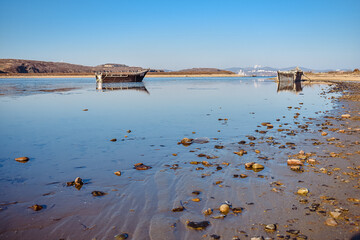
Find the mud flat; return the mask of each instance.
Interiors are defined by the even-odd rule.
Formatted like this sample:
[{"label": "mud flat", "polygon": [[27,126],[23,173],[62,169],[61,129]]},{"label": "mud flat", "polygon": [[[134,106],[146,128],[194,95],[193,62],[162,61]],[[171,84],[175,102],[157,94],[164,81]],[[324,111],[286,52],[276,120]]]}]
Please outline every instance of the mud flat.
[{"label": "mud flat", "polygon": [[[4,136],[13,136],[2,140],[5,151],[1,150],[0,238],[13,239],[219,239],[349,239],[359,231],[360,216],[359,109],[359,82],[345,82],[308,86],[296,94],[276,91],[276,83],[250,78],[243,82],[232,79],[209,80],[206,85],[198,81],[187,83],[168,80],[165,85],[162,79],[146,85],[150,94],[122,92],[97,92],[74,90],[74,94],[62,95],[51,93],[26,97],[23,110],[10,119],[2,130]],[[38,103],[35,117],[21,118],[28,105],[32,106]],[[110,102],[123,102],[133,103],[132,108],[121,105],[105,105]],[[21,138],[12,132],[14,127],[22,128]],[[15,98],[15,109],[20,109],[21,98]],[[45,132],[40,126],[50,123]],[[18,162],[22,157],[28,157],[27,162]],[[41,103],[48,98],[50,106]],[[32,144],[25,144],[25,139],[29,139]],[[33,126],[37,127],[24,127],[24,123]],[[6,99],[7,106],[11,99]]]}]

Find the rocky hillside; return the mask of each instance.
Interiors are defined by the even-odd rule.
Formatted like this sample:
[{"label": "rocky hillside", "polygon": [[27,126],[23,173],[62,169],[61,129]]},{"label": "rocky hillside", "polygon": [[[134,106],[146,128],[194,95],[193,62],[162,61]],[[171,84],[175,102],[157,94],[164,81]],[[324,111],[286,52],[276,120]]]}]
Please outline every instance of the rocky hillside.
[{"label": "rocky hillside", "polygon": [[29,60],[13,59],[0,59],[0,73],[93,73],[99,71],[109,71],[113,72],[132,71],[137,71],[143,69],[140,67],[130,67],[126,65],[122,64],[116,64],[110,63],[97,66],[93,67],[66,63],[60,62],[50,62]]}]

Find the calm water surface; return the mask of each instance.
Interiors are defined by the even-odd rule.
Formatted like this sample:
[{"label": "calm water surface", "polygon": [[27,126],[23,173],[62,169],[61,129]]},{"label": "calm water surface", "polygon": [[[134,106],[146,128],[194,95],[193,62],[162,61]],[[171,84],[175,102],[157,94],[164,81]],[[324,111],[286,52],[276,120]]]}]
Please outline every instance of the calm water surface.
[{"label": "calm water surface", "polygon": [[[295,129],[293,115],[297,110],[289,110],[288,106],[301,106],[301,115],[297,121],[305,123],[301,116],[318,117],[318,112],[333,109],[329,100],[318,95],[327,87],[318,85],[303,87],[302,92],[278,91],[276,83],[260,78],[149,78],[144,80],[144,84],[127,86],[120,90],[95,90],[95,79],[0,79],[1,88],[0,93],[0,145],[0,237],[37,239],[41,237],[74,239],[85,238],[111,239],[114,235],[122,231],[128,232],[136,239],[197,239],[202,233],[191,235],[181,222],[191,219],[202,219],[201,210],[212,204],[216,205],[227,200],[241,205],[245,201],[242,193],[232,193],[237,189],[247,185],[230,188],[214,188],[211,182],[219,179],[228,181],[228,186],[232,184],[231,174],[237,169],[228,169],[214,173],[209,177],[201,177],[201,173],[188,163],[193,160],[198,160],[197,154],[202,153],[220,157],[212,161],[220,164],[224,161],[234,163],[238,160],[232,151],[238,150],[237,141],[247,140],[246,135],[253,135],[261,122],[281,123]],[[172,215],[171,209],[190,199],[193,189],[203,190],[203,205],[189,206],[187,212],[180,215]],[[176,144],[184,137],[209,139],[208,144],[193,144],[188,147]],[[80,191],[72,187],[66,187],[66,182],[72,181],[77,177],[83,178],[86,184]],[[133,165],[139,162],[152,166],[151,170],[141,171],[133,170]],[[35,203],[43,205],[47,208],[37,213],[27,208]],[[108,195],[96,198],[90,194],[95,190],[105,191]],[[31,159],[26,163],[15,162],[14,157],[27,156]],[[169,230],[168,226],[179,220],[177,230]],[[181,169],[172,170],[166,165],[179,164]],[[215,144],[224,146],[230,151],[214,149]],[[262,172],[271,175],[273,170],[270,166]],[[211,231],[221,227],[212,222]],[[121,170],[122,176],[118,177],[112,173]],[[260,181],[247,178],[244,183]],[[285,140],[298,141],[297,136]],[[254,157],[250,153],[247,158]],[[117,141],[111,142],[114,137]]]}]

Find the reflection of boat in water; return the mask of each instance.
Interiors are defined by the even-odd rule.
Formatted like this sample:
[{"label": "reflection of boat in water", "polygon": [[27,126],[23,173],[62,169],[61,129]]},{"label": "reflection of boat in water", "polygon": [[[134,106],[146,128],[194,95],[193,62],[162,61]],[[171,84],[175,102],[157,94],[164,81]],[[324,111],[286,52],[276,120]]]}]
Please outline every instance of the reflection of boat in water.
[{"label": "reflection of boat in water", "polygon": [[95,73],[96,81],[98,82],[105,83],[109,83],[128,82],[142,82],[142,81],[146,74],[149,70],[143,70],[145,71],[135,72],[122,72],[118,73],[108,72],[103,72]]},{"label": "reflection of boat in water", "polygon": [[302,75],[303,77],[303,72],[300,68],[296,67],[295,69],[288,71],[278,71],[278,77],[277,81],[278,85],[277,91],[287,91],[298,92],[302,91],[301,81]]},{"label": "reflection of boat in water", "polygon": [[109,83],[105,83],[97,82],[97,84],[96,89],[104,91],[121,90],[132,90],[145,92],[148,94],[150,94],[148,90],[146,88],[144,83],[142,82],[127,82]]},{"label": "reflection of boat in water", "polygon": [[301,81],[294,81],[296,82],[288,81],[280,81],[278,82],[277,83],[277,92],[283,91],[300,92],[302,91],[302,88]]}]

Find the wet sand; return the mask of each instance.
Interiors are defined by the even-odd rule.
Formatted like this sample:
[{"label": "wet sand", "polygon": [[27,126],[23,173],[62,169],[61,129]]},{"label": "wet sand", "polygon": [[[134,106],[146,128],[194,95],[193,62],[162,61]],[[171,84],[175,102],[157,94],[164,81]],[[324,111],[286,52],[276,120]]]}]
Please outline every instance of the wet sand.
[{"label": "wet sand", "polygon": [[[152,161],[148,164],[153,168],[143,171],[130,168],[120,169],[105,169],[99,168],[97,176],[90,176],[97,181],[95,189],[85,176],[83,188],[79,191],[71,187],[64,187],[67,181],[75,180],[60,176],[55,176],[54,181],[49,183],[49,192],[42,192],[35,188],[31,196],[21,196],[23,185],[18,190],[17,202],[2,200],[0,207],[2,214],[0,233],[0,239],[114,239],[115,234],[128,233],[130,239],[217,239],[217,235],[224,239],[250,239],[257,236],[279,239],[348,239],[359,231],[360,215],[360,182],[360,153],[359,132],[360,86],[358,82],[348,83],[333,83],[329,91],[320,93],[323,97],[335,102],[335,108],[319,118],[308,118],[302,102],[287,108],[293,115],[293,119],[286,119],[274,113],[273,120],[267,123],[258,122],[256,129],[249,129],[248,136],[225,144],[220,131],[219,138],[203,139],[199,138],[184,145],[173,141],[173,146],[152,148],[144,155],[151,155],[160,152],[169,159],[168,163]],[[204,230],[194,230],[187,226],[187,221],[209,221],[210,225]],[[305,165],[293,172],[287,164],[288,159],[299,159]],[[29,197],[35,203],[46,207],[38,212],[26,208]],[[114,170],[122,170],[122,175],[117,178],[132,180],[123,182],[123,187],[119,188],[119,181],[112,179]],[[226,201],[231,202],[231,209],[228,214],[222,215],[218,208]],[[87,195],[93,190],[102,190],[108,194],[104,196],[88,199]],[[260,171],[244,167],[247,162],[257,162],[265,167]],[[307,188],[310,192],[302,196],[296,193],[301,188]],[[264,230],[267,224],[273,224],[277,227],[274,231]],[[210,207],[214,212],[206,217],[202,212]],[[171,210],[182,206],[186,209],[178,213]],[[224,118],[218,121],[225,124],[228,120]],[[240,150],[244,150],[248,153],[240,156]],[[192,201],[197,197],[201,201]],[[289,127],[292,123],[296,128]],[[185,136],[179,136],[179,141]]]}]

